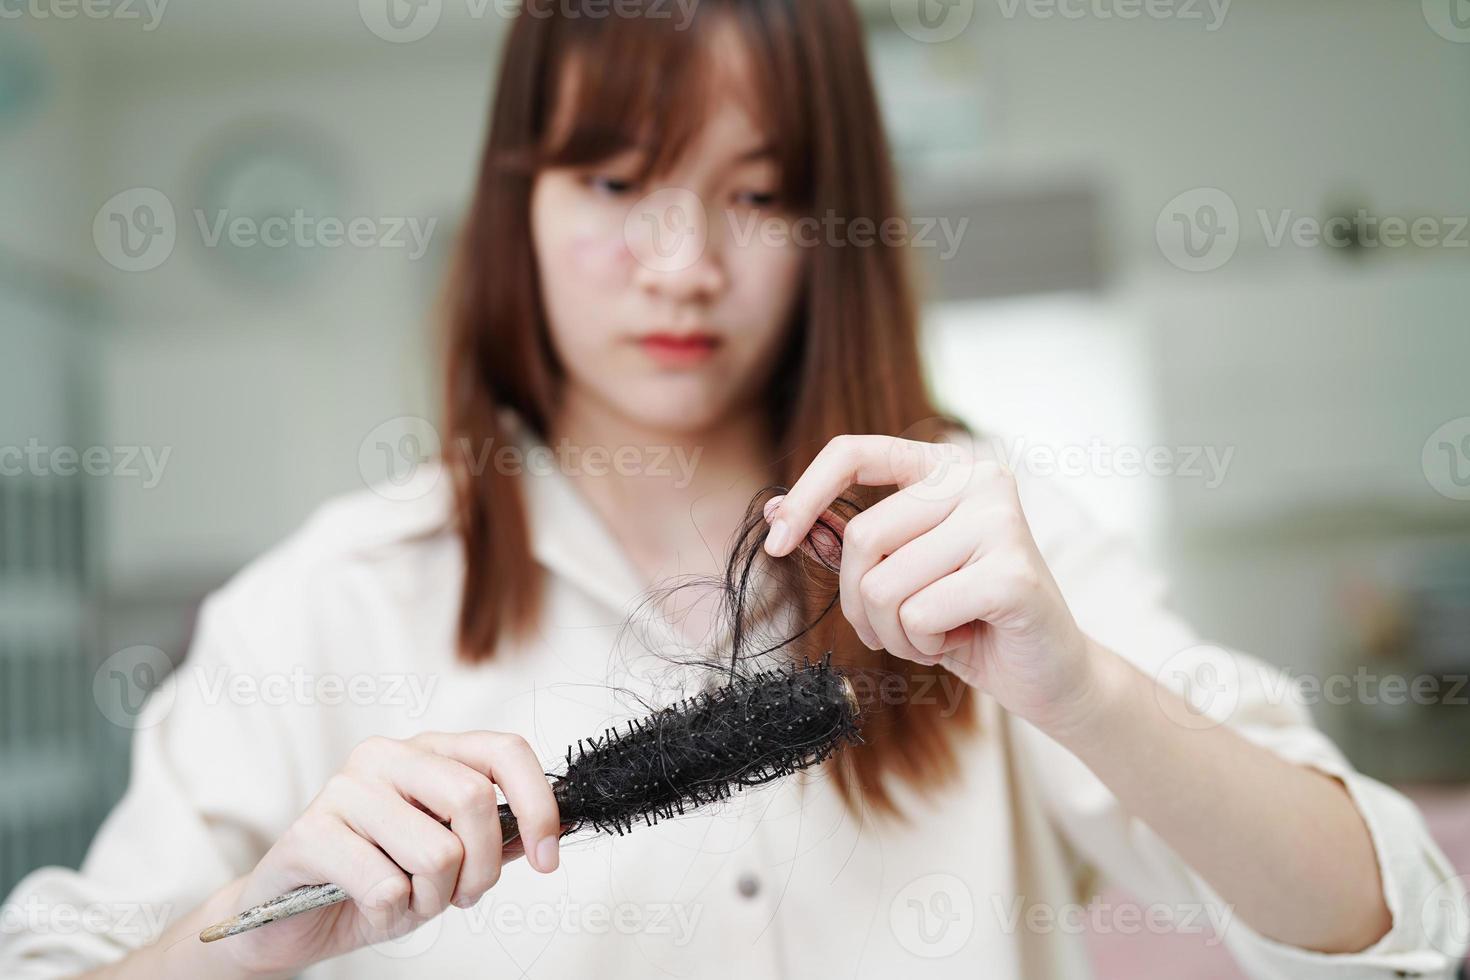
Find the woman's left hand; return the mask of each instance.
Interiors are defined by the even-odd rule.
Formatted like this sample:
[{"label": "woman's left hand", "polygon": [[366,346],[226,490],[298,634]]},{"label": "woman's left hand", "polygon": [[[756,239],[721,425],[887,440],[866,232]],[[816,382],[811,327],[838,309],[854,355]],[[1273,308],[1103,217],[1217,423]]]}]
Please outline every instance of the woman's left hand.
[{"label": "woman's left hand", "polygon": [[997,461],[977,458],[962,446],[908,441],[884,436],[839,436],[824,448],[787,494],[767,505],[767,552],[776,558],[791,553],[831,504],[854,483],[869,486],[897,485],[899,490],[849,521],[843,534],[839,584],[842,611],[868,647],[923,664],[941,663],[968,683],[991,694],[1002,707],[1048,731],[1073,727],[1095,707],[1102,651],[1080,630],[1042,557],[1022,510],[1013,475]]}]

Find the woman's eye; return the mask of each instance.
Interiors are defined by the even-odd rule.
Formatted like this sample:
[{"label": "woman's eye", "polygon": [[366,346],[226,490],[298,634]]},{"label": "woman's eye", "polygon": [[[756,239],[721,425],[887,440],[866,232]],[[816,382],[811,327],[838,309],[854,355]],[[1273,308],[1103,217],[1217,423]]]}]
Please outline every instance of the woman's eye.
[{"label": "woman's eye", "polygon": [[636,182],[629,180],[603,175],[592,175],[586,178],[587,185],[597,192],[611,196],[621,196],[633,192],[636,188]]},{"label": "woman's eye", "polygon": [[775,192],[764,192],[746,191],[737,195],[737,201],[741,204],[759,208],[765,208],[775,206],[779,199]]}]

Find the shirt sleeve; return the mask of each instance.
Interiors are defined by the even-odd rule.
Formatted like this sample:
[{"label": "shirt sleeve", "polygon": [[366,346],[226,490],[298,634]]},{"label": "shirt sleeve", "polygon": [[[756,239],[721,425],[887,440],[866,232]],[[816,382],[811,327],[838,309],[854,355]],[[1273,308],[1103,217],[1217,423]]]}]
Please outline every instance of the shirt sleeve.
[{"label": "shirt sleeve", "polygon": [[1206,644],[1165,605],[1163,583],[1123,542],[1100,531],[1060,489],[1021,478],[1022,500],[1042,550],[1078,622],[1088,634],[1186,698],[1191,710],[1184,724],[1228,724],[1245,737],[1292,762],[1317,769],[1341,780],[1362,815],[1375,847],[1386,903],[1394,918],[1390,931],[1371,947],[1355,954],[1325,954],[1289,946],[1263,936],[1233,915],[1223,899],[1140,820],[1125,812],[1110,791],[1076,758],[1032,726],[1016,721],[1018,744],[1050,814],[1088,873],[1097,873],[1146,902],[1204,910],[1209,923],[1225,923],[1222,939],[1240,965],[1254,977],[1298,980],[1360,978],[1455,977],[1470,935],[1465,885],[1430,836],[1417,808],[1398,792],[1353,770],[1339,750],[1315,727],[1284,673],[1247,654]]},{"label": "shirt sleeve", "polygon": [[71,976],[115,961],[157,939],[168,923],[190,911],[220,887],[252,868],[297,805],[283,729],[268,711],[230,703],[229,678],[251,670],[241,658],[240,627],[229,604],[218,593],[203,604],[189,656],[150,696],[135,721],[128,789],[95,836],[79,870],[44,866],[19,881],[5,903],[9,921],[0,933],[0,977],[23,980]]}]

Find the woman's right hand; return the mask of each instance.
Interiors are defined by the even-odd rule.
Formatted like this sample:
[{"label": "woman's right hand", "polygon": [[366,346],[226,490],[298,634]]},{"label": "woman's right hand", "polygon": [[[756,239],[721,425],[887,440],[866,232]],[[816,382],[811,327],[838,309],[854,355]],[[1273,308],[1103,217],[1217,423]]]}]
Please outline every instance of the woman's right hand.
[{"label": "woman's right hand", "polygon": [[[246,974],[288,974],[359,947],[405,935],[452,904],[469,908],[498,881],[503,863],[523,855],[542,873],[552,873],[558,865],[559,813],[550,785],[533,750],[521,737],[493,731],[457,734],[425,733],[406,740],[371,737],[353,749],[343,770],[333,778],[241,883],[238,912],[308,883],[334,882],[347,892],[351,900],[289,918],[217,943]],[[518,820],[521,838],[503,849],[495,786],[499,785]]]}]

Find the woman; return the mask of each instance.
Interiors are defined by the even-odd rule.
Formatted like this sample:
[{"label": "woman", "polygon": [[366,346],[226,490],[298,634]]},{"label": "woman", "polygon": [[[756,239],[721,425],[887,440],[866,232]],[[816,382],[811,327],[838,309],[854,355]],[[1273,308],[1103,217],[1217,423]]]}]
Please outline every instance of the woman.
[{"label": "woman", "polygon": [[[851,0],[705,0],[689,25],[663,15],[667,3],[607,4],[532,4],[508,37],[487,148],[452,290],[444,462],[403,488],[341,500],[207,601],[190,659],[152,699],[136,740],[133,782],[78,873],[43,868],[11,898],[95,910],[95,928],[7,936],[0,958],[5,976],[50,976],[87,969],[106,977],[763,976],[1078,976],[1087,968],[1068,914],[1103,874],[1188,924],[1211,920],[1240,960],[1264,977],[1432,975],[1449,969],[1461,913],[1451,872],[1403,798],[1350,770],[1253,660],[1206,649],[1157,603],[1155,584],[1052,489],[1012,477],[979,446],[922,427],[940,414],[924,394],[902,249],[857,226],[899,214]],[[877,732],[838,769],[620,839],[557,845],[558,812],[542,770],[564,747],[624,710],[607,683],[640,684],[609,669],[620,622],[648,588],[672,575],[713,572],[753,493],[775,482],[792,488],[766,508],[772,560],[791,554],[829,504],[856,483],[872,505],[847,527],[838,577],[842,613],[825,636],[839,662],[889,667],[901,681]],[[206,947],[192,937],[205,926],[305,882],[339,882],[353,900]],[[321,681],[281,704],[249,696],[250,684],[296,673]],[[525,849],[503,849],[495,813],[497,787],[520,818]],[[1219,686],[1205,712],[1172,691],[1205,678]],[[702,643],[702,625],[688,616],[669,625],[669,643]],[[795,234],[801,218],[830,218],[819,242]],[[170,919],[162,939],[135,924]]]}]

